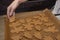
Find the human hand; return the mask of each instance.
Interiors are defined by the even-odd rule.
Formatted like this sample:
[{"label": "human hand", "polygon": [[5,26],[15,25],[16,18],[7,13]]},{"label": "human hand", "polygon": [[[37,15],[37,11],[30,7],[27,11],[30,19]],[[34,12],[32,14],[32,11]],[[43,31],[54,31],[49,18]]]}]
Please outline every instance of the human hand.
[{"label": "human hand", "polygon": [[15,0],[8,6],[7,10],[7,14],[8,18],[13,15],[14,15],[15,10],[19,5],[21,3],[27,1],[25,0]]}]

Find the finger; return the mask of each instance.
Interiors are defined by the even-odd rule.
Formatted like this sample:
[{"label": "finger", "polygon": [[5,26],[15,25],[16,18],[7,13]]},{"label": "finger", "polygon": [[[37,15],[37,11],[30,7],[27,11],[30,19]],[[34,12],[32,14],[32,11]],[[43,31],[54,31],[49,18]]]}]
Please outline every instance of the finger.
[{"label": "finger", "polygon": [[13,12],[13,16],[15,16],[15,12]]},{"label": "finger", "polygon": [[12,8],[10,13],[9,16],[12,16],[14,12],[14,9]]},{"label": "finger", "polygon": [[11,7],[8,7],[7,10],[7,16],[9,19],[10,10],[11,12]]},{"label": "finger", "polygon": [[15,17],[15,12],[13,12],[12,16]]}]

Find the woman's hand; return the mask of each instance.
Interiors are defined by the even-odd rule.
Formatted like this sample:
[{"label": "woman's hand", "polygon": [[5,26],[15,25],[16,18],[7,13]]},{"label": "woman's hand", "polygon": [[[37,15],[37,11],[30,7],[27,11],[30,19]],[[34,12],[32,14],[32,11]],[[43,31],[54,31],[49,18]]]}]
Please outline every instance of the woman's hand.
[{"label": "woman's hand", "polygon": [[15,10],[18,6],[19,4],[26,1],[27,0],[15,0],[8,6],[7,10],[7,14],[8,18],[13,15],[14,15]]}]

